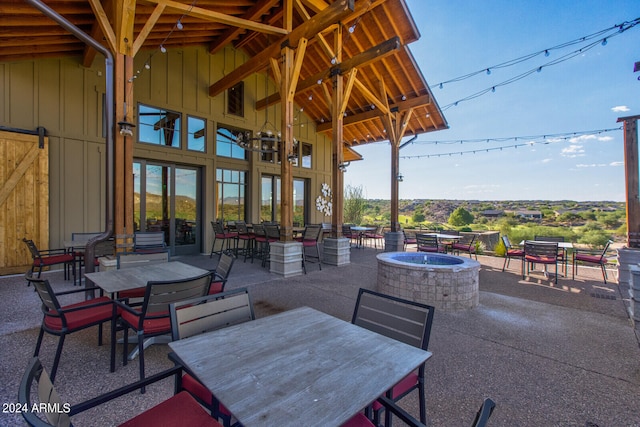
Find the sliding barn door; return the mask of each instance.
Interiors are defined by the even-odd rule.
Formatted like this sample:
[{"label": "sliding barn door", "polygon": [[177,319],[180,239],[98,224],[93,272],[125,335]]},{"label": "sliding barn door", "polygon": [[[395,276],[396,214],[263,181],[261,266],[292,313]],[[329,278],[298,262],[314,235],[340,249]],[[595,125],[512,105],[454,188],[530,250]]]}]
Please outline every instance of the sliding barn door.
[{"label": "sliding barn door", "polygon": [[33,240],[39,248],[46,249],[49,244],[49,180],[48,157],[48,138],[22,133],[0,131],[0,275],[25,272],[31,264],[32,260],[26,246],[22,241],[24,237]]}]

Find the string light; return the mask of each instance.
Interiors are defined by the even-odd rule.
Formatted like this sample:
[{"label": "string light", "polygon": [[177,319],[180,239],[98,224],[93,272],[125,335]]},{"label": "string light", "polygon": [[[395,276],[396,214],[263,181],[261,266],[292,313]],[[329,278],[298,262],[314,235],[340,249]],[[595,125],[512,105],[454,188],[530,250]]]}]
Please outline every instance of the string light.
[{"label": "string light", "polygon": [[161,44],[160,46],[160,50],[162,53],[166,53],[166,47],[165,49],[164,45]]},{"label": "string light", "polygon": [[[554,143],[565,142],[574,138],[582,136],[592,136],[610,132],[623,130],[621,125],[620,127],[587,131],[572,132],[526,136],[521,136],[498,138],[484,138],[478,139],[456,140],[420,141],[413,141],[412,144],[456,144],[502,142],[513,140],[515,143],[519,140],[527,140],[527,142],[516,143],[511,145],[503,145],[496,147],[484,148],[484,152],[497,151],[501,151],[507,148],[512,148],[517,149],[518,147],[540,145],[548,145]],[[469,154],[474,154],[479,151],[477,148],[474,150],[468,150],[444,153],[402,156],[400,158],[408,159],[438,157],[445,156]]]},{"label": "string light", "polygon": [[609,38],[616,36],[632,28],[640,23],[640,18],[637,18],[632,21],[626,21],[603,30],[548,48],[538,51],[507,61],[488,67],[448,80],[436,84],[431,86],[432,88],[438,86],[441,90],[444,85],[465,80],[482,73],[490,75],[492,70],[510,67],[534,58],[542,54],[546,57],[550,56],[550,51],[562,49],[574,45],[583,43],[598,38],[595,44],[606,45]]},{"label": "string light", "polygon": [[181,19],[178,19],[177,23],[176,24],[176,28],[179,30],[183,30],[183,25],[181,21]]}]

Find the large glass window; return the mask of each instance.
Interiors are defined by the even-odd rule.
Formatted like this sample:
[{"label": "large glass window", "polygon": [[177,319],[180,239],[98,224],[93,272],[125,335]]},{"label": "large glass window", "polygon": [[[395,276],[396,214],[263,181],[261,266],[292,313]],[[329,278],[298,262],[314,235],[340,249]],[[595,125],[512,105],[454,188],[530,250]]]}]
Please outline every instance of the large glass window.
[{"label": "large glass window", "polygon": [[[260,221],[273,221],[280,222],[281,216],[281,180],[279,176],[264,175],[261,180],[261,198]],[[306,181],[302,179],[293,179],[293,223],[306,224],[306,208],[307,204],[305,195],[306,193]]]},{"label": "large glass window", "polygon": [[187,118],[188,125],[187,123],[187,149],[202,152],[206,152],[206,121],[205,119],[189,116]]},{"label": "large glass window", "polygon": [[138,107],[138,141],[143,143],[155,144],[177,148],[181,147],[180,136],[181,114],[177,112],[162,109],[139,104]]},{"label": "large glass window", "polygon": [[227,128],[223,126],[218,126],[216,133],[216,155],[238,159],[245,159],[245,150],[236,144],[237,137],[242,133],[241,131]]},{"label": "large glass window", "polygon": [[302,161],[301,163],[303,168],[312,168],[312,144],[302,143],[301,146],[301,153]]},{"label": "large glass window", "polygon": [[216,169],[217,193],[217,219],[225,221],[245,220],[246,194],[246,172],[242,171],[223,169]]}]

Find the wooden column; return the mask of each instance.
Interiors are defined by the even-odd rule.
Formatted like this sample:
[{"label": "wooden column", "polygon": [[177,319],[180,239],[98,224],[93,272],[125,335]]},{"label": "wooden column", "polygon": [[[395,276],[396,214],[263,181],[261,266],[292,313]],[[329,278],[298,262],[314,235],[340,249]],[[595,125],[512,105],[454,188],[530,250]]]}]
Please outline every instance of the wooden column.
[{"label": "wooden column", "polygon": [[292,164],[288,160],[288,155],[293,152],[293,125],[294,111],[293,99],[288,96],[292,83],[292,78],[294,58],[294,50],[290,48],[286,47],[282,50],[282,57],[283,61],[281,75],[281,85],[280,83],[281,97],[282,118],[281,125],[282,142],[280,145],[279,157],[281,165],[281,211],[280,230],[281,241],[293,241],[292,227],[293,223],[293,183]]},{"label": "wooden column", "polygon": [[391,133],[396,137],[390,138],[391,154],[391,197],[390,212],[391,232],[397,232],[401,231],[401,226],[399,222],[399,182],[397,178],[399,174],[399,152],[400,138],[397,138],[397,133]]},{"label": "wooden column", "polygon": [[[114,137],[114,171],[113,175],[114,183],[114,231],[116,252],[123,252],[133,241],[126,236],[133,233],[133,141],[133,137],[122,135],[119,131],[121,126],[116,126]],[[116,54],[115,59],[114,86],[115,113],[116,123],[124,121],[130,121],[133,114],[133,97],[132,93],[133,59],[122,54]]]},{"label": "wooden column", "polygon": [[640,248],[640,209],[639,178],[638,137],[637,119],[640,119],[640,115],[618,118],[618,122],[624,122],[624,152],[626,196],[627,240],[627,246],[630,248]]}]

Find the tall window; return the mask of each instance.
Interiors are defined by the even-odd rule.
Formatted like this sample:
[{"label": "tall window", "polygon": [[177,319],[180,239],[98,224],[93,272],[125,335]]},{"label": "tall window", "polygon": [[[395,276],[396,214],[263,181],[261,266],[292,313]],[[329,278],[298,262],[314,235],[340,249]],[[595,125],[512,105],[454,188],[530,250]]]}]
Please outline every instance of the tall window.
[{"label": "tall window", "polygon": [[241,81],[227,90],[227,108],[228,114],[244,117],[244,83],[245,82]]},{"label": "tall window", "polygon": [[245,220],[246,194],[246,172],[242,171],[223,169],[216,169],[217,193],[217,219],[225,221]]},{"label": "tall window", "polygon": [[202,152],[206,152],[206,120],[188,115],[187,120],[187,149]]},{"label": "tall window", "polygon": [[181,114],[177,112],[162,109],[139,104],[138,107],[138,138],[139,142],[161,145],[177,148],[181,146],[180,132],[181,118]]},{"label": "tall window", "polygon": [[301,154],[302,160],[301,164],[303,168],[312,168],[312,144],[302,143],[301,146]]},{"label": "tall window", "polygon": [[[261,198],[260,221],[273,221],[280,222],[281,218],[281,211],[280,209],[281,201],[280,197],[281,193],[281,180],[279,176],[263,175],[261,182]],[[293,179],[293,222],[301,224],[306,224],[307,201],[305,196],[306,192],[306,181],[303,179]]]},{"label": "tall window", "polygon": [[226,157],[238,159],[245,159],[245,150],[235,143],[237,137],[243,132],[222,126],[218,126],[216,133],[216,155]]}]

